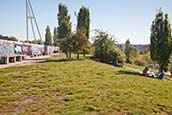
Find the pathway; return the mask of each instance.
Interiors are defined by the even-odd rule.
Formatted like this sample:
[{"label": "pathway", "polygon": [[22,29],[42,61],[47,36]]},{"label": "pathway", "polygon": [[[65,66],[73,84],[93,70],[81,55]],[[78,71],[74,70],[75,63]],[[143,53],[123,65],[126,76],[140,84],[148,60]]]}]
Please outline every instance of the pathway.
[{"label": "pathway", "polygon": [[30,65],[37,63],[43,62],[46,61],[46,60],[54,55],[56,55],[58,54],[54,54],[52,55],[48,55],[44,56],[34,57],[33,58],[29,57],[26,59],[20,62],[5,64],[0,64],[0,69],[4,68],[13,67],[21,66]]},{"label": "pathway", "polygon": [[123,67],[126,69],[132,71],[137,72],[141,74],[142,74],[142,72],[143,70],[130,67],[126,66]]}]

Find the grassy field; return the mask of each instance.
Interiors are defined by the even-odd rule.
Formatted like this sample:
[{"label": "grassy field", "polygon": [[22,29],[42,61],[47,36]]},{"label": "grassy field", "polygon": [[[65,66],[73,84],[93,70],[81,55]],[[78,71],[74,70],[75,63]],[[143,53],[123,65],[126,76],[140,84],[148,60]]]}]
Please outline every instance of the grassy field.
[{"label": "grassy field", "polygon": [[62,115],[118,115],[138,115],[145,114],[149,115],[158,114],[163,114],[165,115],[172,114],[172,82],[147,78],[141,76],[137,73],[125,70],[121,68],[116,68],[110,65],[105,64],[85,59],[85,60],[66,61],[60,58],[62,57],[56,57],[50,59],[46,62],[28,66],[2,69],[0,71],[0,114],[19,114],[40,115],[44,114],[55,115],[57,114]]}]

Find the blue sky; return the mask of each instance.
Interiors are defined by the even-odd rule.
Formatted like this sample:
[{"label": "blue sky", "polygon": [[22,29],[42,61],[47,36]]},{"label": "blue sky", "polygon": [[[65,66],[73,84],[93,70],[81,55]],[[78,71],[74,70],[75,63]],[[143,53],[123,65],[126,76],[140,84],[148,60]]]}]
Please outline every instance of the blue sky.
[{"label": "blue sky", "polygon": [[[31,0],[38,23],[43,39],[45,35],[45,29],[47,25],[50,25],[52,32],[54,27],[59,25],[57,21],[58,5],[60,3],[64,3],[68,6],[69,12],[71,16],[71,20],[73,27],[73,31],[76,27],[76,18],[74,15],[74,11],[78,12],[80,7],[83,5],[90,9],[91,17],[91,30],[98,29],[102,29],[115,36],[116,40],[120,43],[124,43],[129,38],[132,44],[146,44],[150,42],[149,38],[150,34],[150,27],[153,20],[158,9],[161,8],[164,12],[169,14],[170,21],[172,24],[172,0]],[[26,40],[25,23],[25,0],[0,0],[0,34],[10,36],[14,36],[22,40]],[[31,31],[29,32],[30,39],[33,39]],[[94,36],[94,33],[92,31],[91,36]]]}]

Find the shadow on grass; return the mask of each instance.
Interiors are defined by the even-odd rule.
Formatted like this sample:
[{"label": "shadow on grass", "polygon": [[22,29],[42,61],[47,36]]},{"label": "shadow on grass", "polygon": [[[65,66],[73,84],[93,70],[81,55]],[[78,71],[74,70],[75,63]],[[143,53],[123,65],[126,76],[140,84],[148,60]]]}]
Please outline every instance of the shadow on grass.
[{"label": "shadow on grass", "polygon": [[39,62],[41,63],[54,62],[60,62],[58,63],[63,62],[67,62],[78,61],[82,61],[86,59],[47,59],[47,60],[43,62]]},{"label": "shadow on grass", "polygon": [[117,74],[121,74],[132,75],[137,75],[141,76],[142,74],[138,72],[129,71],[121,70],[117,72],[119,73]]}]

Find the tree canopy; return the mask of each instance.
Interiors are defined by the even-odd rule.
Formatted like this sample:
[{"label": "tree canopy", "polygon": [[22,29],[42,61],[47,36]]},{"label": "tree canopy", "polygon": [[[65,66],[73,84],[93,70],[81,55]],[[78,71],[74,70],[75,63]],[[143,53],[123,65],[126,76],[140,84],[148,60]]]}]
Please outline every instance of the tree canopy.
[{"label": "tree canopy", "polygon": [[53,38],[53,45],[55,46],[59,46],[58,37],[58,31],[56,27],[54,27]]},{"label": "tree canopy", "polygon": [[72,26],[70,20],[70,16],[68,14],[68,10],[66,6],[67,5],[61,4],[59,4],[58,9],[59,9],[58,16],[58,25],[59,23],[58,30],[58,39],[60,39],[60,46],[61,50],[65,52],[66,53],[66,57],[69,58],[70,58],[71,51],[70,48],[70,44],[69,44],[71,37],[71,30]]},{"label": "tree canopy", "polygon": [[49,26],[48,25],[46,29],[45,40],[45,45],[52,45],[52,38],[51,31]]},{"label": "tree canopy", "polygon": [[132,46],[129,39],[126,41],[125,48],[126,62],[127,63],[132,63],[133,58],[135,58],[137,56],[138,52],[138,50],[134,47]]},{"label": "tree canopy", "polygon": [[83,6],[80,8],[79,14],[78,12],[77,25],[77,29],[82,28],[84,28],[86,32],[87,39],[89,39],[90,31],[90,14],[89,9]]},{"label": "tree canopy", "polygon": [[68,14],[68,9],[66,5],[64,4],[59,4],[58,9],[59,9],[58,16],[58,26],[59,24],[58,29],[58,38],[61,39],[62,39],[66,37],[71,34],[71,29],[72,25],[71,27],[70,16]]},{"label": "tree canopy", "polygon": [[112,36],[111,36],[105,32],[101,31],[97,31],[97,36],[96,34],[95,40],[93,44],[93,45],[95,48],[95,52],[94,54],[95,58],[101,59],[100,60],[101,62],[110,63],[119,62],[123,64],[124,55],[120,48],[118,48],[114,41]]},{"label": "tree canopy", "polygon": [[79,60],[79,54],[85,52],[89,49],[90,45],[90,43],[87,38],[86,34],[86,30],[84,28],[80,28],[77,30],[77,34],[76,32],[72,37],[72,44],[71,44],[73,47],[73,52],[78,54],[77,57]]},{"label": "tree canopy", "polygon": [[171,52],[171,26],[168,18],[168,14],[165,14],[165,16],[161,10],[159,10],[159,11],[156,15],[155,19],[152,24],[151,29],[151,35],[150,40],[151,42],[150,47],[151,59],[156,62],[160,65],[160,71],[166,70],[168,67],[169,59]]}]

